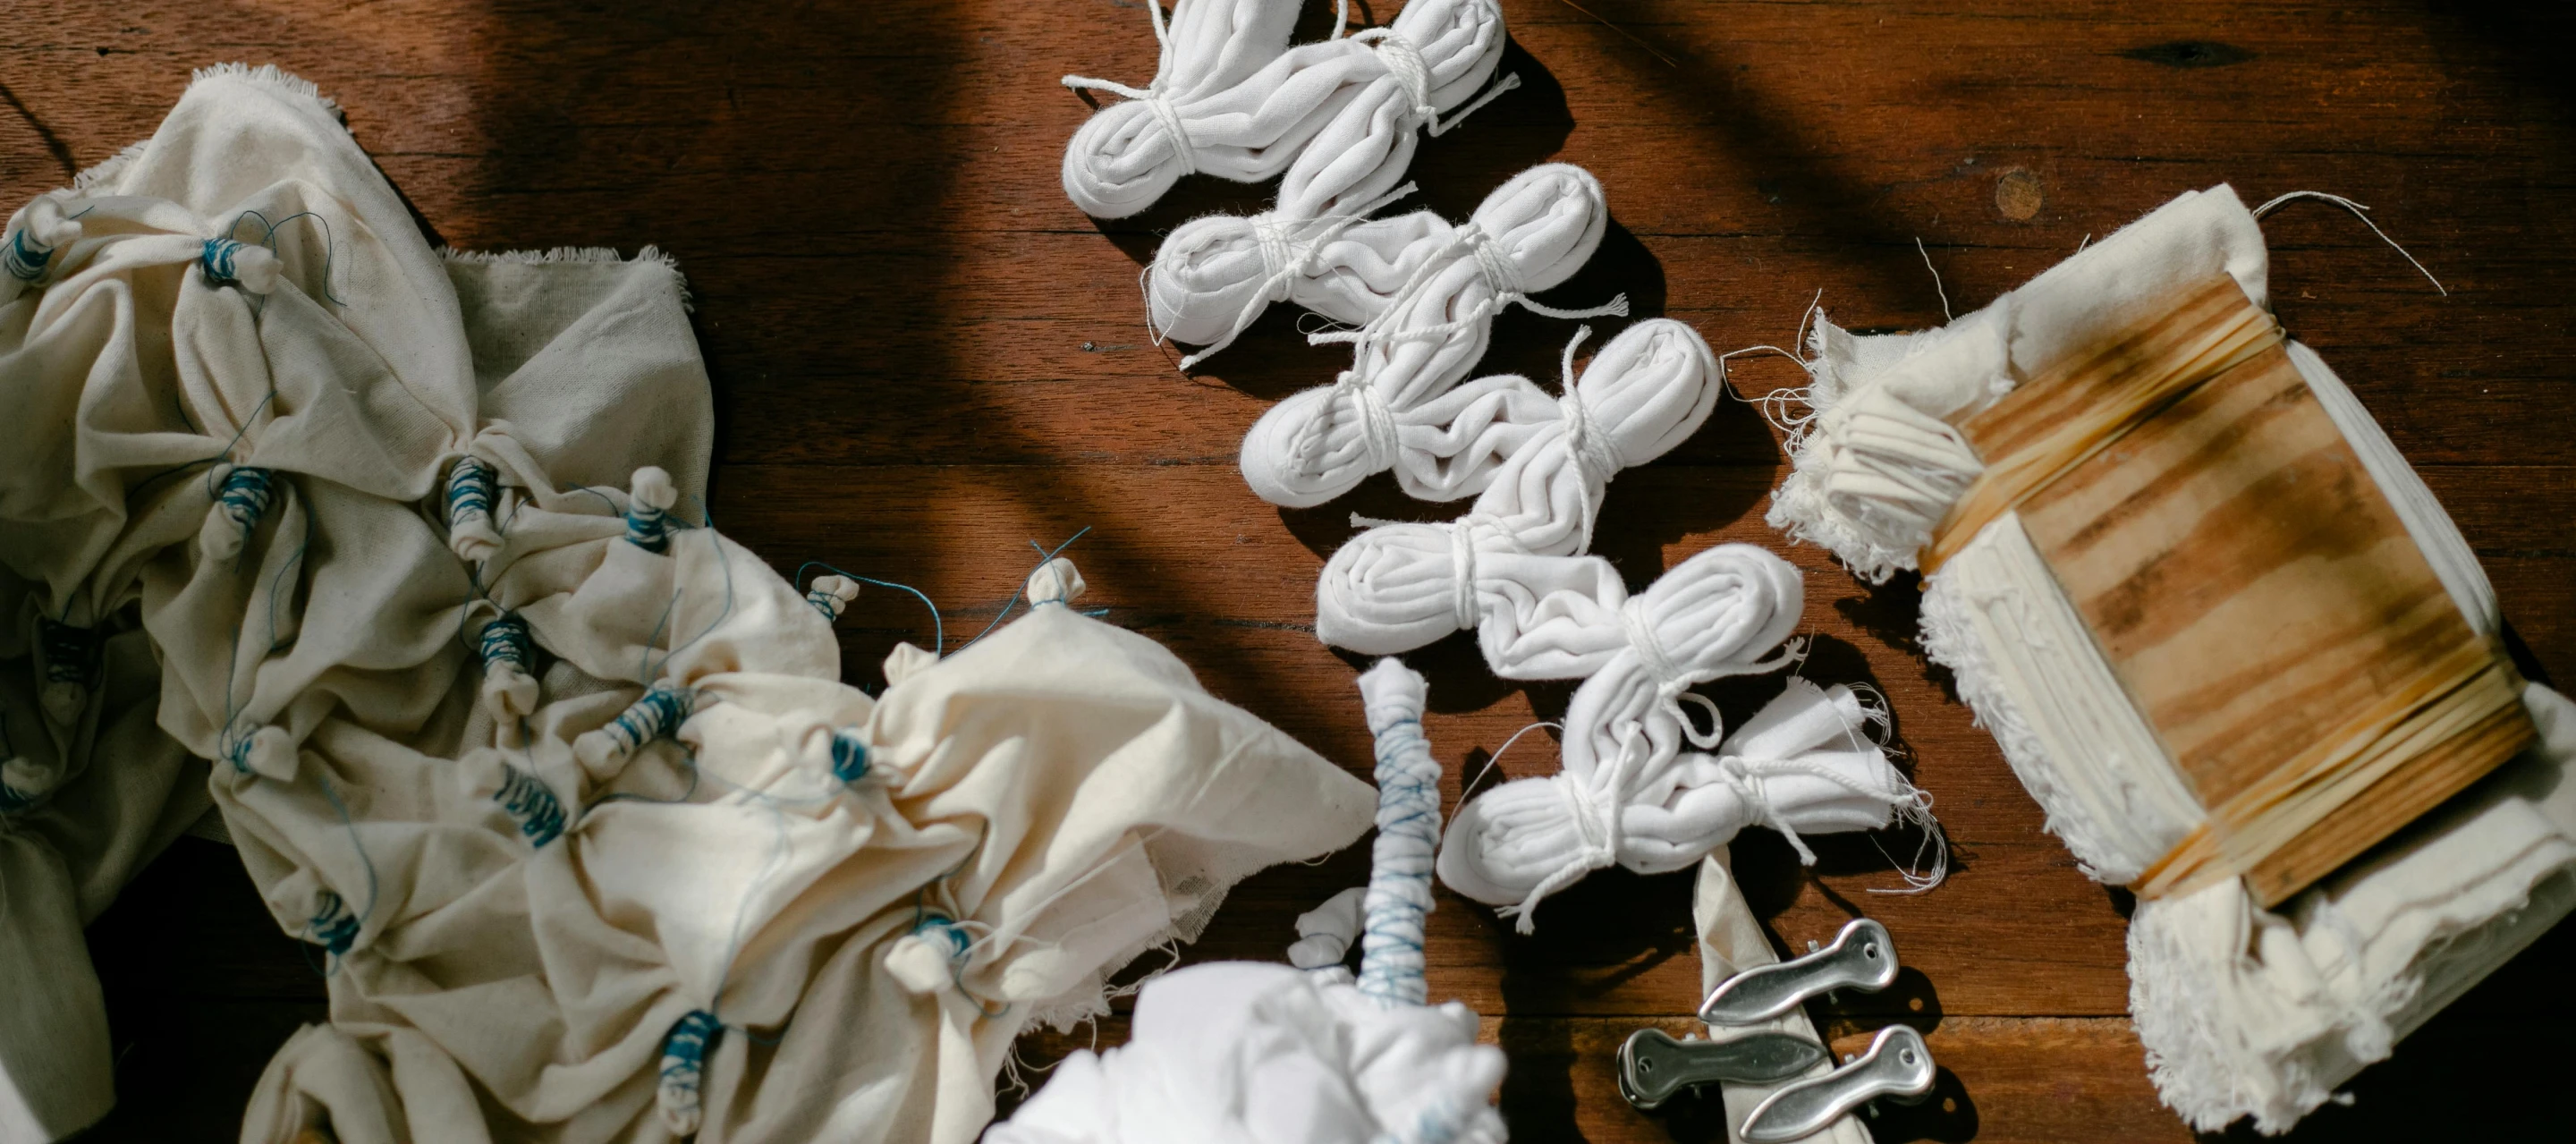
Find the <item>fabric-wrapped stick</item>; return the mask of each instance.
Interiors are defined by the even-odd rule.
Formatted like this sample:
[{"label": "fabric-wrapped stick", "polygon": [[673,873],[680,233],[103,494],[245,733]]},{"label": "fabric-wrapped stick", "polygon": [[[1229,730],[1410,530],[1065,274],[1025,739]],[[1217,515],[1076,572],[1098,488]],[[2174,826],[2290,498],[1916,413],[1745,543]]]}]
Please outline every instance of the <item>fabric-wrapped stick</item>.
[{"label": "fabric-wrapped stick", "polygon": [[1469,223],[1451,230],[1390,296],[1379,314],[1356,330],[1314,335],[1313,341],[1354,343],[1354,362],[1333,384],[1296,393],[1265,412],[1246,435],[1239,458],[1243,475],[1257,496],[1285,507],[1312,507],[1344,494],[1372,474],[1393,469],[1400,487],[1418,499],[1441,501],[1473,495],[1485,488],[1516,432],[1492,435],[1460,429],[1546,416],[1532,409],[1513,414],[1508,407],[1526,381],[1460,383],[1485,352],[1493,318],[1505,305],[1518,304],[1551,316],[1580,317],[1627,311],[1624,298],[1590,310],[1559,310],[1529,301],[1528,294],[1563,283],[1595,252],[1610,217],[1599,183],[1587,172],[1565,164],[1547,164],[1519,173],[1486,198]]},{"label": "fabric-wrapped stick", "polygon": [[1284,43],[1298,5],[1280,0],[1229,3],[1224,7],[1266,7],[1268,11],[1209,13],[1187,0],[1176,8],[1165,42],[1164,63],[1153,84],[1144,89],[1078,76],[1065,76],[1067,86],[1111,91],[1129,98],[1093,115],[1068,143],[1061,180],[1073,203],[1095,218],[1125,218],[1149,208],[1185,174],[1201,173],[1243,183],[1283,176],[1280,209],[1292,218],[1315,217],[1384,195],[1400,182],[1422,129],[1445,130],[1442,116],[1465,108],[1493,74],[1506,40],[1499,0],[1410,0],[1389,27],[1292,47],[1253,63],[1273,41]]},{"label": "fabric-wrapped stick", "polygon": [[1809,406],[1788,443],[1793,472],[1774,499],[1773,524],[1830,547],[1867,580],[1922,568],[1925,653],[1955,672],[1960,690],[2086,872],[2139,893],[2130,928],[2131,1008],[2159,1094],[2197,1128],[2214,1132],[2241,1118],[2280,1132],[2576,905],[2576,803],[2564,775],[2576,747],[2576,707],[2547,687],[2523,682],[2503,647],[2500,609],[2474,551],[2355,395],[2314,351],[2287,338],[2267,308],[2269,262],[2258,218],[2293,194],[2251,211],[2223,185],[2183,196],[1939,331],[1862,338],[1821,323],[1811,343]]}]

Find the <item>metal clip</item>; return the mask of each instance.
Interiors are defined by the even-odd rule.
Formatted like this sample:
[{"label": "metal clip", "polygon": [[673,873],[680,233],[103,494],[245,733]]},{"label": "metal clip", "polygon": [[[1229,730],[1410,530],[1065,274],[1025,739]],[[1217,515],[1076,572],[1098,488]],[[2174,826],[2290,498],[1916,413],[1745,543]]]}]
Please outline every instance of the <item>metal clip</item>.
[{"label": "metal clip", "polygon": [[1929,1094],[1937,1077],[1934,1063],[1920,1032],[1901,1024],[1881,1030],[1866,1053],[1825,1076],[1784,1086],[1762,1101],[1745,1120],[1740,1133],[1746,1144],[1783,1144],[1815,1134],[1864,1103],[1883,1097],[1910,1104]]},{"label": "metal clip", "polygon": [[1653,1110],[1684,1089],[1717,1082],[1766,1083],[1793,1077],[1830,1058],[1825,1048],[1817,1042],[1785,1033],[1764,1032],[1723,1040],[1678,1040],[1658,1029],[1644,1028],[1632,1034],[1618,1050],[1618,1083],[1621,1094],[1637,1109]]},{"label": "metal clip", "polygon": [[1710,994],[1699,1011],[1700,1020],[1714,1026],[1738,1026],[1758,1023],[1785,1014],[1811,996],[1846,988],[1873,993],[1893,983],[1899,966],[1889,934],[1880,923],[1864,917],[1847,923],[1831,945],[1790,961],[1747,970],[1726,981]]}]

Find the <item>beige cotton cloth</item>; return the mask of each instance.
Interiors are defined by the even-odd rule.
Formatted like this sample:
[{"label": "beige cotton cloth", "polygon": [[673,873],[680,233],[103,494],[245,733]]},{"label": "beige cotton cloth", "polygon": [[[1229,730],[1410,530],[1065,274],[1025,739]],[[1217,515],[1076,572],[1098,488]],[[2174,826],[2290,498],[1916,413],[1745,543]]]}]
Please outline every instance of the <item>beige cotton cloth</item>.
[{"label": "beige cotton cloth", "polygon": [[[1366,787],[1245,713],[1214,700],[1153,643],[1052,606],[897,684],[880,703],[843,684],[827,618],[755,556],[698,527],[712,412],[678,277],[664,260],[596,252],[440,257],[311,87],[271,69],[203,72],[157,134],[12,223],[42,222],[49,251],[5,311],[12,425],[52,429],[0,461],[0,551],[10,612],[120,631],[33,763],[56,787],[0,830],[0,940],[45,955],[79,946],[78,924],[197,809],[171,794],[182,752],[214,760],[209,789],[280,927],[323,948],[335,1024],[303,1031],[274,1060],[242,1132],[279,1142],[323,1124],[341,1141],[511,1139],[810,1138],[843,1125],[880,1139],[969,1139],[989,1115],[993,1072],[1020,1028],[1100,1011],[1102,978],[1147,945],[1195,936],[1229,884],[1254,868],[1344,845],[1366,825]],[[0,1007],[0,1057],[29,1139],[58,1138],[105,1111],[110,1086],[93,984],[66,969],[61,990]],[[23,621],[0,644],[0,706],[12,724],[50,697]],[[487,695],[486,626],[504,614],[526,622],[525,688]],[[457,514],[442,486],[468,455],[495,474],[483,519]],[[1036,599],[1066,599],[1079,581],[1065,564],[1041,572]],[[270,474],[256,505],[230,499],[237,469]],[[578,746],[614,725],[641,745],[604,752]],[[690,701],[641,718],[648,684]],[[710,1050],[701,1059],[672,1033],[686,1019]]]}]

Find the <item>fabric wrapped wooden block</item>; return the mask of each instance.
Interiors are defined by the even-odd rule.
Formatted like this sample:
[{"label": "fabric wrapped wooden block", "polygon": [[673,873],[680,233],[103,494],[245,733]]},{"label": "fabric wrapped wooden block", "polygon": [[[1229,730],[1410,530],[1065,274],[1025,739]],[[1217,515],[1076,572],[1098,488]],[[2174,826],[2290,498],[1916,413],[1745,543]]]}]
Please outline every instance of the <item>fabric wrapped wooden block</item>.
[{"label": "fabric wrapped wooden block", "polygon": [[2563,698],[2519,679],[2502,649],[2494,594],[2456,528],[2341,380],[2308,348],[2285,340],[2265,310],[2267,258],[2255,215],[2225,186],[2182,197],[1975,313],[1928,333],[1860,339],[1821,323],[1812,342],[1811,412],[1788,444],[1794,470],[1774,500],[1772,523],[1829,547],[1870,580],[1924,568],[1924,648],[1944,665],[2087,872],[2140,890],[2131,930],[2132,1007],[2163,1097],[2205,1130],[2248,1116],[2269,1132],[2287,1128],[2426,1014],[2502,960],[2569,905],[2560,883],[2576,856],[2576,808],[2538,794],[2564,766]]},{"label": "fabric wrapped wooden block", "polygon": [[1243,183],[1282,177],[1277,210],[1286,219],[1314,218],[1383,196],[1401,182],[1421,130],[1443,131],[1441,115],[1462,109],[1495,72],[1506,38],[1498,0],[1410,0],[1389,27],[1280,50],[1298,6],[1285,0],[1188,0],[1176,6],[1168,34],[1154,11],[1165,52],[1155,81],[1143,89],[1073,75],[1066,84],[1116,92],[1129,98],[1093,115],[1068,143],[1061,181],[1074,204],[1096,218],[1124,218],[1149,208],[1185,174],[1203,173]]},{"label": "fabric wrapped wooden block", "polygon": [[[1435,502],[1473,495],[1490,483],[1502,450],[1527,432],[1517,427],[1542,420],[1524,380],[1461,382],[1487,349],[1493,316],[1515,302],[1554,314],[1590,314],[1535,306],[1526,296],[1569,279],[1596,250],[1610,218],[1599,182],[1578,167],[1549,163],[1517,174],[1485,199],[1470,222],[1442,236],[1371,320],[1354,331],[1316,335],[1314,340],[1354,342],[1354,363],[1331,385],[1298,392],[1266,411],[1247,434],[1240,452],[1241,471],[1255,494],[1274,504],[1308,508],[1343,495],[1370,475],[1391,469],[1407,494]],[[1625,313],[1624,299],[1609,309]]]}]

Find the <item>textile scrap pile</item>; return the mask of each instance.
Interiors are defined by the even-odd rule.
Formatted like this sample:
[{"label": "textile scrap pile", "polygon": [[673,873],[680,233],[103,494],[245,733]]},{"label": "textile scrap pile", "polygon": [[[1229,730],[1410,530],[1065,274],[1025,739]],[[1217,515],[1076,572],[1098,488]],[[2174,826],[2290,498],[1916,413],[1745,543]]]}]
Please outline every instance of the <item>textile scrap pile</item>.
[{"label": "textile scrap pile", "polygon": [[2516,671],[2493,590],[2459,530],[2352,392],[2315,351],[2285,336],[2270,312],[2262,214],[2303,191],[2251,210],[2226,185],[2184,195],[1971,314],[1925,333],[1857,336],[1819,319],[1807,344],[1812,384],[1791,397],[1790,474],[1773,499],[1771,524],[1831,550],[1865,581],[1920,570],[1924,652],[1956,674],[1960,691],[2087,874],[2138,893],[2129,929],[2130,1005],[2159,1095],[2199,1130],[2243,1120],[2280,1133],[2576,906],[2576,703]]},{"label": "textile scrap pile", "polygon": [[832,622],[858,585],[829,576],[801,589],[710,527],[688,525],[707,483],[712,400],[672,263],[600,250],[481,256],[433,249],[324,97],[291,75],[233,65],[201,71],[156,134],[11,217],[0,334],[0,406],[19,446],[0,459],[0,783],[0,962],[46,968],[44,984],[0,995],[0,1139],[57,1140],[99,1119],[114,1099],[104,1013],[80,932],[136,870],[213,806],[280,929],[319,948],[331,1013],[280,1049],[251,1099],[244,1141],[972,1140],[993,1115],[995,1077],[1021,1031],[1105,1013],[1106,978],[1146,949],[1195,939],[1231,885],[1254,870],[1347,846],[1369,825],[1368,786],[1201,686],[1157,643],[1062,607],[1085,587],[1070,561],[1051,559],[1026,581],[1030,613],[960,650],[898,646],[878,696],[845,684]]}]

